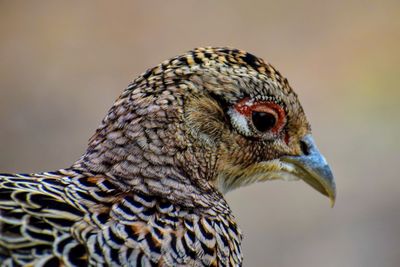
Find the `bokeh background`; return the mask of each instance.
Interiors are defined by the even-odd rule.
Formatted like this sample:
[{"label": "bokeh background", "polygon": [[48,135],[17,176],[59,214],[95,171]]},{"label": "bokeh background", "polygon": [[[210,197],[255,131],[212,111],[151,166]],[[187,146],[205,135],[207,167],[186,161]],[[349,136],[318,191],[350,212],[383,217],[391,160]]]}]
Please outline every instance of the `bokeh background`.
[{"label": "bokeh background", "polygon": [[68,166],[83,153],[87,141],[108,109],[126,85],[143,71],[166,59],[198,46],[230,46],[247,50],[269,61],[285,75],[297,92],[312,123],[314,136],[320,148],[330,163],[337,181],[338,196],[336,206],[331,210],[328,200],[302,182],[271,182],[255,185],[230,193],[227,198],[245,235],[244,244],[245,266],[283,267],[287,266],[328,267],[340,266],[353,267],[400,266],[400,144],[398,140],[400,136],[400,87],[400,1],[176,1],[10,1],[0,0],[0,171],[5,172],[33,172],[56,169]]}]

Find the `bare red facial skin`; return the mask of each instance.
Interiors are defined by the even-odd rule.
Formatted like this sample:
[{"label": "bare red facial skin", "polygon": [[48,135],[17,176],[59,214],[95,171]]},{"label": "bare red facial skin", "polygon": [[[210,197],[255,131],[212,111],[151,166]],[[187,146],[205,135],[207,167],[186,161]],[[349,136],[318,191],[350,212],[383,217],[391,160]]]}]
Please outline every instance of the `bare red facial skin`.
[{"label": "bare red facial skin", "polygon": [[[252,117],[251,116],[253,111],[259,112],[263,112],[272,114],[276,119],[276,123],[274,127],[270,131],[274,134],[278,134],[282,129],[286,121],[286,114],[283,108],[279,105],[275,103],[261,100],[257,101],[253,101],[248,98],[244,98],[235,105],[235,109],[241,114],[248,118]],[[284,139],[285,143],[289,143],[289,136],[286,134]]]}]

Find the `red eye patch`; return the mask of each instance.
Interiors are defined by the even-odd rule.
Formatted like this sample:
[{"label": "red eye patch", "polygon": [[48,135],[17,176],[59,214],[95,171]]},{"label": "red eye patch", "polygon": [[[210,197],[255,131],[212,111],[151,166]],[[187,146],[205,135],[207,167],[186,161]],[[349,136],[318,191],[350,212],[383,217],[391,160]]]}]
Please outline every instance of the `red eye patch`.
[{"label": "red eye patch", "polygon": [[[281,131],[286,121],[286,114],[283,108],[279,105],[273,102],[264,101],[260,100],[253,100],[249,98],[244,98],[235,105],[235,109],[241,114],[247,118],[251,121],[255,113],[258,113],[270,116],[272,115],[275,119],[274,125],[268,130],[275,134]],[[254,120],[252,124],[255,124]],[[256,124],[256,128],[258,128]],[[261,122],[256,122],[259,123]]]}]

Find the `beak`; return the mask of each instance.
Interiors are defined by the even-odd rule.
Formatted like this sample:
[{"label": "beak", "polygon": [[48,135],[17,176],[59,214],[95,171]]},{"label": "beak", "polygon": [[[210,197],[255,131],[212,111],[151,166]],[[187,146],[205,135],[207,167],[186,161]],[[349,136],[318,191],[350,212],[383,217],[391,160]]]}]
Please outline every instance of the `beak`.
[{"label": "beak", "polygon": [[303,149],[304,155],[298,156],[291,156],[283,157],[280,161],[291,164],[294,166],[293,174],[304,181],[318,191],[329,198],[331,203],[331,207],[333,207],[335,202],[336,194],[336,188],[334,178],[331,170],[326,160],[321,154],[318,149],[311,134],[308,134],[301,140],[303,144]]}]

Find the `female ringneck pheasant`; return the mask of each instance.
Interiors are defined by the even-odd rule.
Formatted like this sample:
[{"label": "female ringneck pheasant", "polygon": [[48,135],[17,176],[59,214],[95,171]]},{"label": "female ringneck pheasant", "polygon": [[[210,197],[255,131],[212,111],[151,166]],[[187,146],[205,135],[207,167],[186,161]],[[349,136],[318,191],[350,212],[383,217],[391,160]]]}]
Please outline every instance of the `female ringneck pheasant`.
[{"label": "female ringneck pheasant", "polygon": [[69,168],[36,174],[0,175],[0,266],[17,266],[26,264],[36,266],[239,266],[242,262],[240,233],[223,194],[235,188],[261,181],[277,179],[302,179],[335,202],[335,184],[328,165],[313,141],[309,124],[297,97],[285,78],[268,63],[244,51],[227,48],[199,48],[166,61],[142,74],[119,97],[91,139],[84,155]]}]

